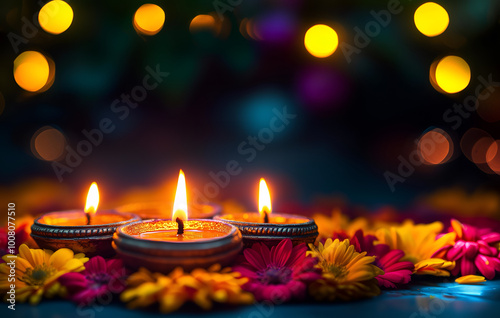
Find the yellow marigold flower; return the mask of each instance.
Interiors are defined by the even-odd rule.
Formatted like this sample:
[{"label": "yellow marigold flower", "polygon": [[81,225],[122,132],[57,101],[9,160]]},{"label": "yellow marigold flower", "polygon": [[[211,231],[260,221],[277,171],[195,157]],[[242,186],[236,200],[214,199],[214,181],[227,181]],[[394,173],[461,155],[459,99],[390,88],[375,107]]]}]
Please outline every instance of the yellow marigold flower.
[{"label": "yellow marigold flower", "polygon": [[442,259],[442,255],[436,254],[443,247],[454,243],[455,237],[455,233],[447,233],[436,240],[436,236],[443,230],[443,224],[440,222],[435,222],[428,224],[419,224],[415,225],[412,221],[408,220],[401,225],[388,228],[381,228],[376,231],[376,236],[380,243],[389,245],[391,249],[399,249],[405,251],[405,256],[400,260],[412,262],[415,266],[414,272],[417,274],[425,274],[437,276],[450,276],[449,271],[454,268],[455,262],[449,261]]},{"label": "yellow marigold flower", "polygon": [[28,299],[31,304],[37,304],[43,296],[50,298],[56,295],[60,295],[64,294],[64,289],[57,280],[62,275],[69,272],[79,272],[85,269],[84,264],[88,260],[83,253],[75,254],[70,249],[64,248],[57,250],[55,253],[50,250],[36,249],[30,249],[27,245],[22,244],[19,249],[19,254],[16,256],[8,254],[1,257],[6,263],[0,264],[0,291],[6,292],[10,289],[9,275],[12,274],[10,264],[15,263],[15,271],[16,301],[24,302]]},{"label": "yellow marigold flower", "polygon": [[229,267],[221,271],[220,265],[216,264],[207,270],[203,269],[195,269],[190,273],[186,273],[179,267],[175,269],[169,275],[165,275],[157,273],[152,273],[143,268],[129,277],[127,281],[129,288],[121,294],[122,301],[127,302],[130,308],[145,307],[157,302],[160,304],[160,311],[164,313],[172,312],[178,309],[186,302],[191,301],[206,310],[211,309],[214,302],[218,303],[237,304],[251,304],[254,300],[253,295],[242,290],[241,286],[247,282],[247,278],[240,278],[238,273],[233,273]]},{"label": "yellow marigold flower", "polygon": [[362,229],[366,233],[369,229],[369,223],[367,219],[362,217],[359,217],[353,220],[341,213],[340,209],[335,209],[330,217],[322,214],[314,214],[313,218],[318,227],[319,236],[318,239],[325,238],[330,238],[334,233],[345,232],[348,236],[352,236],[357,230]]},{"label": "yellow marigold flower", "polygon": [[467,276],[463,276],[456,279],[455,282],[461,284],[474,284],[484,282],[486,281],[485,277],[476,275],[465,275]]},{"label": "yellow marigold flower", "polygon": [[321,301],[349,300],[375,296],[381,293],[375,278],[375,277],[384,273],[380,268],[372,264],[376,257],[366,256],[366,252],[360,253],[356,252],[354,246],[350,244],[348,239],[343,241],[327,239],[324,245],[319,243],[317,248],[311,244],[309,245],[312,250],[308,254],[319,259],[318,266],[323,270],[322,274],[323,278],[311,283],[309,290],[310,294],[316,299]]}]

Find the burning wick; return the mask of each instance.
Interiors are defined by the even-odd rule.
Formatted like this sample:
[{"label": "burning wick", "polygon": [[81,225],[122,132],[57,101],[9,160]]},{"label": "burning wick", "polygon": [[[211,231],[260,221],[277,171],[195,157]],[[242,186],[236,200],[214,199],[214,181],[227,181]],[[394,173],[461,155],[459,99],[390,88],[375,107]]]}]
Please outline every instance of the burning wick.
[{"label": "burning wick", "polygon": [[184,231],[184,224],[182,220],[178,217],[177,216],[176,221],[178,225],[177,235],[183,235]]},{"label": "burning wick", "polygon": [[264,216],[264,223],[269,223],[269,216],[267,212],[267,211],[264,210],[263,212]]},{"label": "burning wick", "polygon": [[91,218],[90,213],[86,213],[87,225],[90,225],[91,223]]}]

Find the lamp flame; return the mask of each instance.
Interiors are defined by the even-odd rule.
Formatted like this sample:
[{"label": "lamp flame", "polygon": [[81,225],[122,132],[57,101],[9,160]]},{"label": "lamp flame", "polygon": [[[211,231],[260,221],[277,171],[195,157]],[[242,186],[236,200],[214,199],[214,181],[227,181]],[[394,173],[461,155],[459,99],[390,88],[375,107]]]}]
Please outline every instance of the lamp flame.
[{"label": "lamp flame", "polygon": [[177,186],[176,193],[173,206],[172,220],[174,221],[178,218],[183,221],[187,221],[188,217],[187,199],[186,190],[186,185],[184,172],[180,169],[179,176]]},{"label": "lamp flame", "polygon": [[90,187],[88,193],[86,201],[85,209],[84,210],[85,212],[89,217],[95,215],[99,202],[99,193],[98,189],[97,184],[96,182],[93,182]]},{"label": "lamp flame", "polygon": [[259,184],[259,212],[262,217],[265,217],[266,212],[268,214],[272,213],[271,200],[269,190],[265,180],[261,177]]}]

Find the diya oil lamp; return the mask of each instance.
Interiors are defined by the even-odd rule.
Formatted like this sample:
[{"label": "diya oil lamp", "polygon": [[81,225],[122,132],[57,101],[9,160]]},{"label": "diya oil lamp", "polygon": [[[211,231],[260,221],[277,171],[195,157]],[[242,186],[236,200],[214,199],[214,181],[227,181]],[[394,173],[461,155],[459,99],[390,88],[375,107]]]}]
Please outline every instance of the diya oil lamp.
[{"label": "diya oil lamp", "polygon": [[287,238],[291,239],[293,244],[297,245],[301,243],[314,243],[318,235],[318,228],[313,219],[302,216],[287,214],[277,214],[272,212],[270,193],[265,180],[261,178],[259,184],[259,212],[244,212],[223,214],[214,218],[220,220],[238,227],[242,233],[244,245],[249,247],[258,242],[264,243],[270,246],[278,244],[282,240]]},{"label": "diya oil lamp", "polygon": [[[165,216],[173,212],[173,203],[159,202],[145,202],[143,203],[133,203],[121,206],[115,209],[119,212],[138,214],[143,220],[165,218]],[[219,214],[222,209],[220,205],[212,203],[205,204],[192,204],[188,205],[190,217],[196,219],[210,219]]]},{"label": "diya oil lamp", "polygon": [[230,265],[241,250],[243,246],[241,234],[237,227],[223,222],[204,219],[188,220],[188,208],[186,192],[185,174],[180,170],[171,219],[155,219],[136,222],[119,227],[113,237],[113,246],[125,265],[134,269],[143,266],[152,271],[166,273],[179,266],[189,270],[200,267],[208,267],[213,264],[218,263],[224,266]]},{"label": "diya oil lamp", "polygon": [[129,213],[121,213],[111,210],[97,210],[99,202],[99,194],[97,185],[94,181],[90,187],[87,197],[85,208],[84,210],[74,210],[51,212],[43,215],[37,218],[31,228],[31,235],[39,247],[54,250],[66,247],[72,250],[76,253],[84,253],[88,256],[100,255],[103,256],[110,256],[114,255],[114,251],[111,245],[112,241],[112,235],[119,226],[136,221],[141,220],[137,215]]}]

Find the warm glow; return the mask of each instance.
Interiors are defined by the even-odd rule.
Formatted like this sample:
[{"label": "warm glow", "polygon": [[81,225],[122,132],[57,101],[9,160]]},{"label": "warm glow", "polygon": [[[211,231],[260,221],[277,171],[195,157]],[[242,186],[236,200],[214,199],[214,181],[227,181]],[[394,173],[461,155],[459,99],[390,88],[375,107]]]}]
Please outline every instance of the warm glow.
[{"label": "warm glow", "polygon": [[62,132],[50,126],[44,126],[37,131],[32,137],[31,142],[31,149],[34,155],[43,160],[50,161],[54,161],[60,159],[64,153],[66,145],[66,139]]},{"label": "warm glow", "polygon": [[414,21],[417,28],[421,33],[429,37],[433,37],[441,34],[445,31],[448,26],[449,22],[449,16],[447,12],[443,7],[436,3],[432,2],[427,2],[418,7],[414,15]]},{"label": "warm glow", "polygon": [[336,32],[331,27],[322,24],[318,24],[309,28],[305,35],[304,40],[304,44],[308,52],[312,55],[319,58],[324,58],[329,56],[334,53],[338,46],[338,36]]},{"label": "warm glow", "polygon": [[491,144],[488,149],[486,155],[486,160],[488,165],[495,173],[500,174],[500,152],[498,151],[500,148],[500,140],[497,140],[492,143]]},{"label": "warm glow", "polygon": [[14,77],[17,84],[26,91],[35,92],[40,90],[49,82],[49,63],[44,55],[35,51],[27,51],[20,54],[14,61]]},{"label": "warm glow", "polygon": [[158,33],[162,28],[164,24],[165,20],[165,14],[162,8],[157,5],[153,4],[144,4],[137,10],[134,16],[133,23],[134,26],[137,31],[146,35],[154,35]]},{"label": "warm glow", "polygon": [[85,213],[87,213],[91,216],[95,215],[96,212],[98,207],[99,201],[99,195],[98,188],[96,182],[93,182],[90,187],[87,197],[85,208]]},{"label": "warm glow", "polygon": [[175,221],[177,217],[184,221],[187,221],[188,217],[187,197],[186,192],[186,184],[184,172],[180,169],[179,175],[176,192],[173,207],[172,220]]},{"label": "warm glow", "polygon": [[42,7],[39,13],[38,18],[40,25],[46,32],[54,34],[59,34],[65,31],[69,28],[72,23],[73,19],[73,11],[71,7],[68,3],[58,0],[48,2]]},{"label": "warm glow", "polygon": [[417,148],[419,154],[426,164],[434,165],[443,163],[449,160],[453,153],[453,144],[449,135],[444,131],[440,129],[433,129],[433,130],[426,132],[419,140]]},{"label": "warm glow", "polygon": [[259,212],[262,216],[266,211],[269,215],[272,211],[270,193],[265,180],[262,178],[260,179],[259,188]]},{"label": "warm glow", "polygon": [[189,28],[190,32],[193,33],[201,31],[210,31],[215,35],[216,35],[220,32],[220,28],[221,26],[215,19],[212,15],[208,15],[202,14],[194,17],[191,22]]},{"label": "warm glow", "polygon": [[466,88],[470,81],[471,75],[470,67],[465,60],[457,56],[447,56],[439,61],[436,67],[435,74],[435,80],[440,89],[447,93],[456,93],[461,91]]}]

